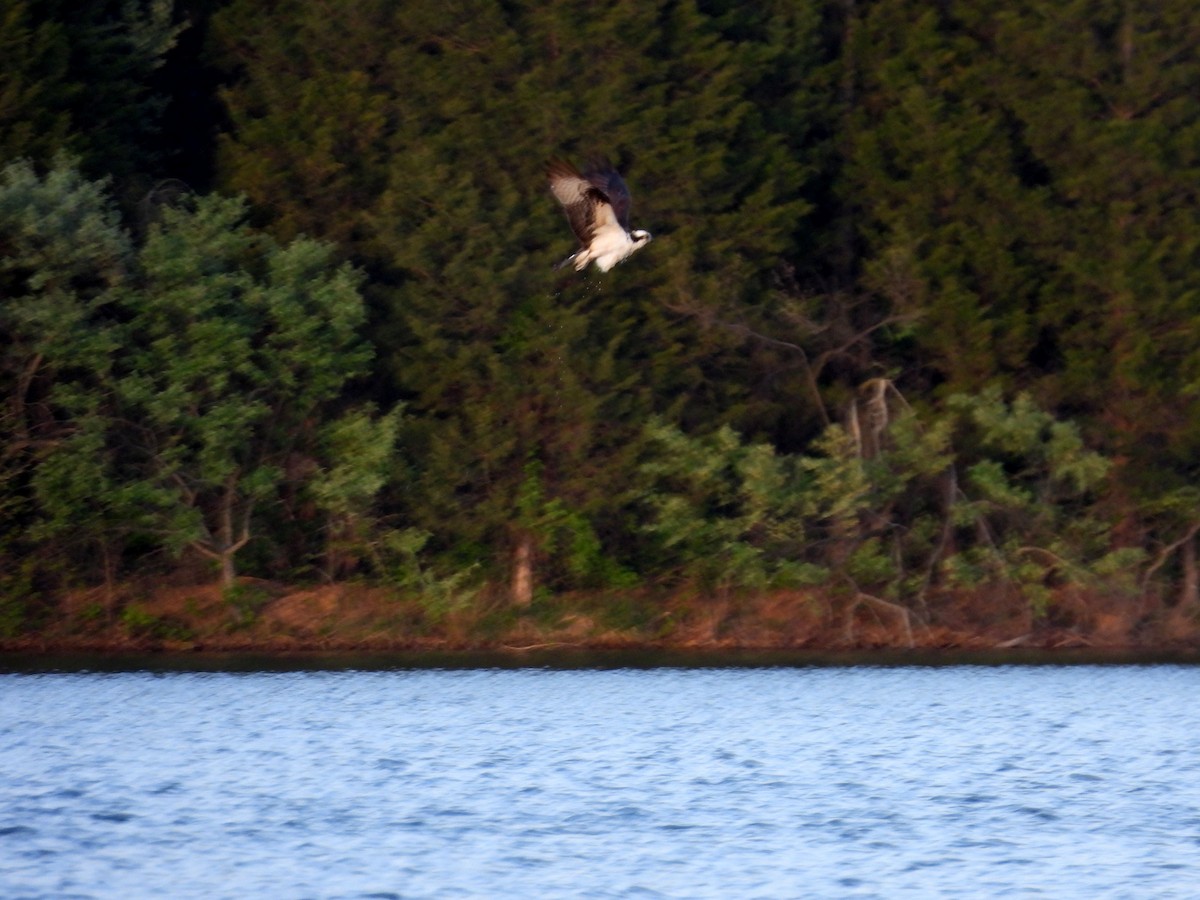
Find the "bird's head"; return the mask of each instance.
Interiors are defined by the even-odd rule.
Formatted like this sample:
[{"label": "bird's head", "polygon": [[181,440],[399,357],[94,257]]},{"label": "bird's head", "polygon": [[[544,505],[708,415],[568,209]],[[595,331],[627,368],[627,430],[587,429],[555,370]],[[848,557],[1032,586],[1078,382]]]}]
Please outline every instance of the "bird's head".
[{"label": "bird's head", "polygon": [[634,243],[636,249],[652,241],[652,235],[647,231],[641,229],[637,229],[630,232],[630,236]]}]

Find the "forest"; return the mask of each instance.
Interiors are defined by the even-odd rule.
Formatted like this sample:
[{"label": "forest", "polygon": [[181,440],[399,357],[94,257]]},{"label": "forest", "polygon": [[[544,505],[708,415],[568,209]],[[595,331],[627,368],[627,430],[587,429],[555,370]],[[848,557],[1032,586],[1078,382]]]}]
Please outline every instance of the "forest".
[{"label": "forest", "polygon": [[[901,642],[942,631],[1070,632],[1081,641],[1194,638],[1200,621],[1200,20],[1194,2],[903,0],[556,2],[321,0],[130,0],[84,4],[11,0],[0,21],[0,638],[105,630],[185,638],[195,626],[155,611],[148,599],[159,586],[213,585],[231,630],[251,627],[282,592],[350,584],[390,599],[392,636],[444,627],[541,630],[586,619],[597,632],[669,636],[687,616],[708,616],[710,638],[758,602],[765,631],[801,641],[787,617],[802,609],[824,623],[876,622]],[[549,159],[611,159],[632,188],[634,223],[655,241],[607,274],[551,269],[576,244],[544,177]]]}]

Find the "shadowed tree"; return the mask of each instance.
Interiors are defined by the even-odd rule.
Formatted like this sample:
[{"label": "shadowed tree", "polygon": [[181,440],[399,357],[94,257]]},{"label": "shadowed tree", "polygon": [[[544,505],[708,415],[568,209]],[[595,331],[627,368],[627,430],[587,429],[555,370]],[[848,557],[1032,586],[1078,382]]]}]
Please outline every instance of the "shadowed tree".
[{"label": "shadowed tree", "polygon": [[[1179,0],[1152,5],[1024,0],[998,13],[979,4],[931,7],[900,0],[881,0],[863,7],[855,57],[860,63],[862,113],[854,125],[851,194],[864,205],[865,286],[919,315],[914,350],[926,382],[975,391],[994,384],[1027,388],[1048,408],[1080,416],[1090,443],[1112,454],[1109,501],[1126,520],[1116,539],[1139,545],[1146,541],[1142,512],[1161,522],[1162,544],[1181,551],[1186,567],[1191,539],[1175,544],[1199,519],[1187,498],[1196,478],[1200,414],[1191,385],[1200,364],[1194,264],[1200,240],[1200,112],[1193,89],[1200,75],[1199,28],[1192,4]],[[1153,510],[1175,510],[1164,519]]]},{"label": "shadowed tree", "polygon": [[[370,353],[357,334],[365,316],[357,275],[347,265],[335,266],[330,246],[302,238],[283,245],[247,226],[244,202],[215,196],[198,200],[194,209],[166,209],[139,252],[137,275],[119,294],[119,322],[109,331],[119,349],[94,377],[92,390],[63,392],[62,403],[73,411],[76,428],[55,450],[55,461],[40,482],[43,508],[62,511],[56,522],[70,525],[69,509],[113,505],[126,510],[135,497],[141,513],[133,519],[136,527],[176,551],[187,546],[217,562],[223,587],[233,586],[236,556],[256,534],[256,516],[264,507],[278,502],[284,485],[313,478],[321,472],[322,430],[337,421],[333,407],[348,380],[362,372]],[[332,509],[341,493],[335,485],[355,480],[345,470],[335,480],[325,479],[324,507]],[[62,477],[75,467],[96,473],[85,481]],[[55,498],[69,492],[69,504]]]},{"label": "shadowed tree", "polygon": [[43,178],[28,161],[13,162],[0,170],[0,569],[0,595],[7,598],[20,591],[10,582],[30,577],[30,567],[53,549],[35,541],[36,505],[31,501],[30,483],[41,463],[72,433],[65,411],[54,395],[66,387],[89,383],[91,373],[104,370],[115,343],[111,330],[112,310],[130,270],[132,246],[106,193],[106,184],[86,181],[69,160],[60,157]]},{"label": "shadowed tree", "polygon": [[52,0],[35,4],[23,2],[7,3],[0,17],[0,131],[0,162],[24,156],[47,166],[55,153],[65,149],[79,156],[84,171],[93,177],[111,176],[121,185],[134,176],[148,177],[156,174],[164,152],[158,140],[166,99],[154,77],[184,26],[175,22],[172,0],[70,4]]},{"label": "shadowed tree", "polygon": [[[768,426],[784,409],[765,384],[758,358],[727,332],[700,328],[694,309],[712,303],[756,304],[766,298],[771,268],[793,251],[807,211],[803,124],[781,112],[804,109],[807,75],[816,64],[817,18],[774,3],[745,16],[667,2],[597,8],[587,4],[414,4],[399,12],[386,3],[363,0],[340,7],[336,23],[312,4],[234,2],[214,20],[215,53],[232,78],[224,96],[232,127],[221,141],[220,177],[266,212],[281,235],[305,232],[334,239],[369,272],[379,372],[409,405],[412,446],[423,463],[403,492],[412,517],[436,536],[430,545],[505,570],[504,560],[535,558],[564,585],[582,578],[546,534],[546,521],[563,522],[609,548],[623,527],[620,501],[644,419],[654,410],[696,424],[724,415]],[[602,279],[555,276],[549,268],[574,242],[545,186],[543,162],[553,154],[583,162],[592,154],[610,156],[632,187],[636,219],[661,240]],[[545,510],[532,512],[529,497],[540,497]]]}]

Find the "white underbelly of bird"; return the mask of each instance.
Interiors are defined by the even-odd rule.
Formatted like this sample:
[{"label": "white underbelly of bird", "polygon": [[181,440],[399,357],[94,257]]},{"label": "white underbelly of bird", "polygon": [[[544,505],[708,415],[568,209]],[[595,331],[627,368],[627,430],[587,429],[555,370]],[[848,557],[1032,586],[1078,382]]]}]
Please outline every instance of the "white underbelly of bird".
[{"label": "white underbelly of bird", "polygon": [[574,265],[575,271],[581,271],[590,263],[594,263],[601,272],[606,272],[627,258],[639,247],[640,243],[634,241],[624,229],[617,227],[597,229],[589,246],[575,254]]}]

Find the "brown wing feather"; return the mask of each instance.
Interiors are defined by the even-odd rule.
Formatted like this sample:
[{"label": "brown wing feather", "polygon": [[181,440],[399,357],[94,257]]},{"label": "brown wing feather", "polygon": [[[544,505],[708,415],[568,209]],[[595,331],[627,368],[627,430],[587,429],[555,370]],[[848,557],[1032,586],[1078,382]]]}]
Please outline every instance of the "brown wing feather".
[{"label": "brown wing feather", "polygon": [[630,226],[631,196],[626,183],[608,160],[602,158],[589,164],[583,175],[592,186],[598,189],[612,206],[617,221],[627,232]]},{"label": "brown wing feather", "polygon": [[582,246],[586,246],[591,241],[597,217],[603,217],[603,211],[596,208],[602,205],[612,206],[609,197],[595,183],[586,178],[571,164],[562,160],[552,160],[547,164],[546,171],[552,193],[563,207],[569,224]]}]

